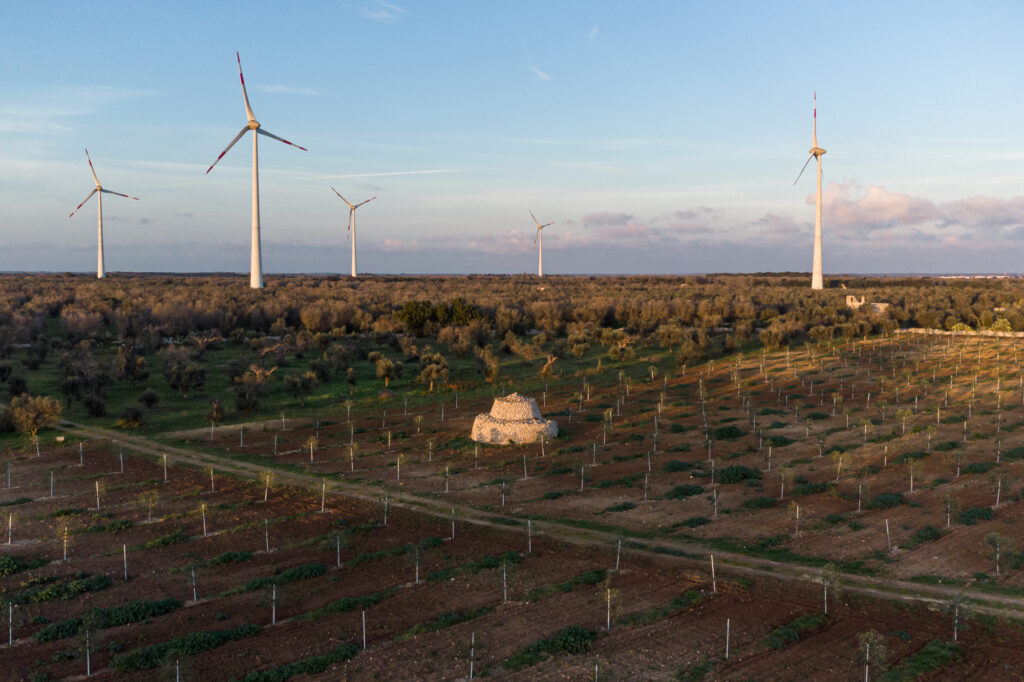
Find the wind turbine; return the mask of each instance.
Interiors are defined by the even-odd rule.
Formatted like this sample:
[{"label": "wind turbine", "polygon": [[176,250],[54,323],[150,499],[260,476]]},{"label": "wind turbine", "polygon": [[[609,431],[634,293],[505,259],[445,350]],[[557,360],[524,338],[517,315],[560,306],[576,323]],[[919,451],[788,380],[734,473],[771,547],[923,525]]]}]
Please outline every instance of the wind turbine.
[{"label": "wind turbine", "polygon": [[355,210],[376,198],[375,196],[357,204],[352,204],[346,199],[335,189],[331,186],[332,189],[350,209],[349,214],[348,232],[347,237],[351,236],[351,277],[357,277],[356,258],[355,221]]},{"label": "wind turbine", "polygon": [[255,289],[263,288],[262,265],[260,236],[258,162],[258,133],[302,150],[308,150],[287,140],[272,134],[265,130],[255,118],[248,100],[238,51],[236,53],[243,96],[247,119],[247,123],[238,134],[220,154],[206,172],[208,174],[214,167],[248,130],[252,131],[253,154],[252,171],[252,223],[251,246],[250,287]]},{"label": "wind turbine", "polygon": [[539,248],[538,269],[538,277],[543,277],[543,229],[556,223],[552,222],[541,224],[530,210],[530,214],[536,225],[537,232],[535,238],[535,244],[538,244]]},{"label": "wind turbine", "polygon": [[89,155],[87,149],[85,150],[92,175],[95,183],[95,187],[83,201],[69,214],[69,218],[73,216],[94,194],[98,194],[98,245],[97,278],[105,278],[103,235],[103,217],[102,194],[107,193],[132,199],[139,200],[138,197],[131,196],[103,188],[97,176]]},{"label": "wind turbine", "polygon": [[814,107],[812,141],[812,146],[809,152],[809,156],[794,183],[795,186],[812,158],[817,159],[817,184],[815,225],[812,282],[811,286],[812,290],[823,290],[822,259],[822,163],[821,158],[827,151],[818,145],[816,131],[816,91],[814,97]]}]

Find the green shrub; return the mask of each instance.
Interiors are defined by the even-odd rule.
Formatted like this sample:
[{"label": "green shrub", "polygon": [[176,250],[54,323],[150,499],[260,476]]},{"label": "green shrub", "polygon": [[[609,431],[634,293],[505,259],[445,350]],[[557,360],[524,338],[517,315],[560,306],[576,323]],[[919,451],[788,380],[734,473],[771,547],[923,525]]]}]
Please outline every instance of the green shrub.
[{"label": "green shrub", "polygon": [[229,593],[235,593],[263,589],[275,584],[282,585],[301,580],[311,579],[324,575],[327,569],[324,564],[315,562],[305,564],[287,569],[274,576],[257,578],[250,580],[240,587],[229,591]]},{"label": "green shrub", "polygon": [[221,554],[209,560],[207,563],[211,566],[221,565],[237,563],[242,563],[248,560],[252,556],[252,552],[246,551],[237,551],[235,552],[229,552]]},{"label": "green shrub", "polygon": [[959,644],[940,640],[932,640],[921,649],[907,658],[898,666],[891,669],[887,674],[885,679],[892,682],[911,682],[924,674],[944,667],[955,661],[959,661],[962,657],[962,651]]},{"label": "green shrub", "polygon": [[188,535],[179,529],[178,531],[156,538],[146,542],[142,545],[142,549],[155,549],[186,542],[189,540]]},{"label": "green shrub", "polygon": [[993,510],[987,507],[973,507],[962,511],[958,514],[957,519],[958,523],[965,525],[974,525],[980,520],[990,520],[994,518]]},{"label": "green shrub", "polygon": [[773,448],[777,448],[786,446],[796,442],[795,440],[785,436],[779,435],[774,435],[768,437],[765,441],[765,445]]},{"label": "green shrub", "polygon": [[540,587],[534,589],[529,591],[524,598],[527,602],[538,601],[557,593],[562,592],[571,592],[575,587],[583,585],[596,585],[605,579],[607,571],[600,569],[588,570],[569,580]]},{"label": "green shrub", "polygon": [[436,619],[416,624],[400,636],[403,638],[442,630],[463,622],[469,621],[493,612],[494,608],[489,606],[463,611],[450,611],[440,614]]},{"label": "green shrub", "polygon": [[26,570],[30,570],[44,566],[50,563],[48,559],[41,558],[24,559],[17,557],[5,556],[0,556],[0,577],[6,577]]},{"label": "green shrub", "polygon": [[637,505],[635,503],[626,501],[628,502],[623,502],[612,505],[604,509],[602,513],[627,511],[636,508]]},{"label": "green shrub", "polygon": [[104,575],[93,575],[83,572],[78,572],[70,576],[70,580],[61,581],[55,578],[45,578],[24,583],[25,589],[17,593],[11,598],[15,604],[34,603],[56,600],[69,600],[81,594],[99,591],[109,588],[113,585],[112,579]]},{"label": "green shrub", "polygon": [[998,465],[994,462],[975,462],[962,466],[961,471],[962,474],[982,474],[986,473],[991,469]]},{"label": "green shrub", "polygon": [[728,441],[735,440],[744,436],[746,433],[734,425],[729,425],[715,428],[713,432],[713,440],[724,440]]},{"label": "green shrub", "polygon": [[811,483],[799,483],[792,488],[792,495],[797,496],[811,495],[829,491],[835,484],[830,481],[823,481],[825,482]]},{"label": "green shrub", "polygon": [[557,654],[577,654],[586,653],[597,638],[597,631],[576,626],[570,626],[560,631],[551,637],[537,640],[524,649],[516,652],[502,663],[507,670],[517,671],[541,662]]},{"label": "green shrub", "polygon": [[715,667],[716,663],[705,658],[701,662],[679,668],[675,674],[675,679],[679,682],[702,682],[706,677]]},{"label": "green shrub", "polygon": [[[169,613],[181,607],[183,602],[172,599],[157,601],[138,601],[120,606],[108,608],[95,608],[90,613],[90,617],[100,630],[143,621]],[[83,618],[71,618],[48,625],[35,634],[35,638],[41,642],[55,641],[78,634],[83,622]]]},{"label": "green shrub", "polygon": [[743,506],[752,509],[762,509],[771,508],[775,506],[777,502],[776,498],[768,497],[758,497],[744,501]]},{"label": "green shrub", "polygon": [[384,590],[366,595],[355,597],[346,597],[333,601],[322,607],[305,613],[296,618],[303,620],[311,620],[320,618],[329,613],[344,613],[373,606],[391,597],[397,592],[397,588],[389,588]]},{"label": "green shrub", "polygon": [[888,509],[899,505],[905,502],[903,495],[900,493],[881,493],[873,498],[866,507],[868,509]]},{"label": "green shrub", "polygon": [[798,642],[803,634],[820,628],[827,622],[828,616],[821,614],[809,614],[795,619],[786,625],[774,629],[764,640],[767,645],[775,649],[784,649],[790,644]]},{"label": "green shrub", "polygon": [[705,598],[701,593],[695,590],[691,590],[678,597],[673,598],[667,605],[654,607],[638,612],[626,615],[617,620],[620,624],[628,626],[637,626],[646,625],[673,616],[684,609],[701,601]]},{"label": "green shrub", "polygon": [[681,525],[691,528],[702,526],[711,523],[711,520],[705,517],[701,516],[696,516],[687,519],[681,523],[683,524]]},{"label": "green shrub", "polygon": [[665,495],[665,499],[676,500],[682,500],[694,495],[702,493],[704,490],[703,486],[692,484],[681,484],[674,487]]},{"label": "green shrub", "polygon": [[344,644],[336,647],[331,653],[315,656],[264,671],[252,672],[242,678],[242,682],[282,682],[299,675],[314,675],[324,673],[333,664],[348,661],[358,653],[359,649],[355,644]]},{"label": "green shrub", "polygon": [[229,642],[256,635],[262,630],[259,626],[250,624],[227,630],[194,632],[172,640],[115,656],[112,663],[115,670],[121,673],[156,668],[161,664],[168,652],[175,651],[190,656],[211,650]]},{"label": "green shrub", "polygon": [[721,484],[729,484],[740,483],[747,480],[762,480],[762,474],[759,470],[741,465],[731,465],[715,473],[716,481]]},{"label": "green shrub", "polygon": [[667,473],[680,472],[684,472],[692,470],[696,465],[680,460],[668,460],[662,467],[662,471]]}]

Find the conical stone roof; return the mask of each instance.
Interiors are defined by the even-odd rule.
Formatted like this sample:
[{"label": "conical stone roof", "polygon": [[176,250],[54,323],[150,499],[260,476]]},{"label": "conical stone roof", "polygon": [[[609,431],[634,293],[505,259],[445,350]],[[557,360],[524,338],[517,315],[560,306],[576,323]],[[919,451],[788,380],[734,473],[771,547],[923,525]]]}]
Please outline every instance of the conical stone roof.
[{"label": "conical stone roof", "polygon": [[537,406],[535,399],[514,393],[507,396],[496,398],[489,413],[478,415],[474,421],[471,437],[474,441],[493,444],[511,444],[536,443],[543,433],[546,439],[557,437],[558,430],[555,421],[543,419]]}]

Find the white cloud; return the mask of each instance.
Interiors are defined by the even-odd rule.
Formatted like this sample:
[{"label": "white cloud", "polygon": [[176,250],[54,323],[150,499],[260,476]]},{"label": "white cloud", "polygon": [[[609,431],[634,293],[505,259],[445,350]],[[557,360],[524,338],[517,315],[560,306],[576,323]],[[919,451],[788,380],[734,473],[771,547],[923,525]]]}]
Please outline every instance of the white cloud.
[{"label": "white cloud", "polygon": [[530,70],[542,80],[549,81],[553,78],[551,75],[541,70],[535,66],[531,66]]},{"label": "white cloud", "polygon": [[393,23],[399,20],[403,16],[408,14],[408,11],[396,5],[379,0],[375,0],[372,4],[362,8],[362,16],[364,18],[385,23]]}]

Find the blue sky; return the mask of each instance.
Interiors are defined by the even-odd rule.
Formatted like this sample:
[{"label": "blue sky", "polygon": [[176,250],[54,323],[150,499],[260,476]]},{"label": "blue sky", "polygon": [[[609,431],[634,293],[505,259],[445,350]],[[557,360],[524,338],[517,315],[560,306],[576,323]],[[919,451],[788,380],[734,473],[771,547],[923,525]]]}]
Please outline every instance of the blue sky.
[{"label": "blue sky", "polygon": [[67,215],[92,188],[83,150],[88,147],[104,186],[141,197],[139,203],[108,196],[103,207],[108,269],[115,271],[248,271],[251,145],[240,141],[208,176],[203,173],[245,122],[234,52],[240,51],[254,114],[267,130],[309,148],[305,153],[262,137],[260,157],[264,267],[267,272],[346,272],[345,209],[328,184],[353,201],[379,195],[358,213],[360,269],[369,272],[530,272],[537,268],[529,210],[557,224],[544,232],[546,273],[665,273],[810,269],[814,174],[792,185],[810,146],[812,91],[818,91],[819,141],[825,149],[825,272],[1020,271],[1024,237],[1024,64],[1019,48],[1024,6],[1017,2],[731,2],[365,2],[300,3],[22,3],[7,9],[0,34],[0,270],[88,271],[95,266],[95,198],[70,220]]}]

